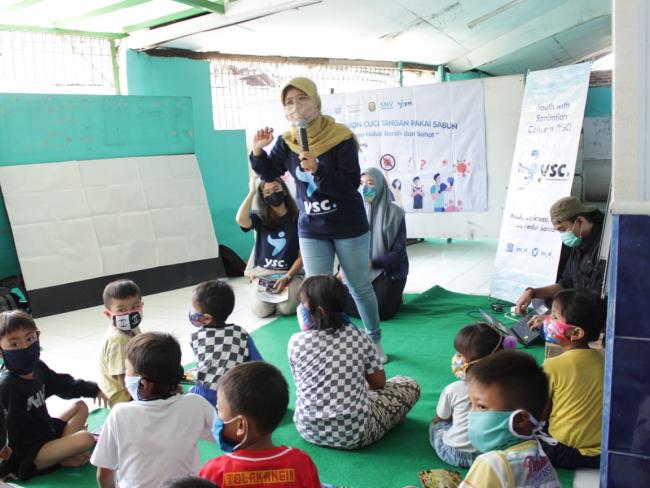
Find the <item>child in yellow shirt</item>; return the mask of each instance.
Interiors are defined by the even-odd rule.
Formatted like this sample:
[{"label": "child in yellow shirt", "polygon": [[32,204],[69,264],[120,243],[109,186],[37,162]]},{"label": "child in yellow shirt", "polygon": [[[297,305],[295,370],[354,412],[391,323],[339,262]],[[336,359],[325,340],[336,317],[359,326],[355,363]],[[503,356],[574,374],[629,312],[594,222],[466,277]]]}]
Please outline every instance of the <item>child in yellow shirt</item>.
[{"label": "child in yellow shirt", "polygon": [[536,439],[540,434],[544,423],[536,420],[541,416],[548,399],[548,382],[545,374],[532,357],[525,353],[511,350],[497,352],[484,358],[469,369],[469,396],[472,407],[468,417],[468,435],[473,446],[484,453],[477,457],[459,488],[557,488],[561,486],[555,470]]},{"label": "child in yellow shirt", "polygon": [[108,284],[103,291],[104,313],[109,322],[108,326],[99,355],[100,387],[107,397],[110,408],[119,403],[131,401],[131,397],[124,384],[125,372],[125,351],[126,345],[131,338],[140,333],[140,328],[143,304],[140,289],[136,283],[127,279],[119,279]]},{"label": "child in yellow shirt", "polygon": [[579,290],[569,289],[558,292],[554,298],[550,317],[543,322],[543,332],[547,342],[556,343],[562,347],[563,354],[544,360],[543,368],[549,379],[549,434],[559,442],[556,446],[543,442],[543,447],[555,468],[600,468],[601,433],[604,371],[604,355],[599,351],[588,348],[588,343],[597,339],[605,321],[605,310],[598,294],[591,290]]}]

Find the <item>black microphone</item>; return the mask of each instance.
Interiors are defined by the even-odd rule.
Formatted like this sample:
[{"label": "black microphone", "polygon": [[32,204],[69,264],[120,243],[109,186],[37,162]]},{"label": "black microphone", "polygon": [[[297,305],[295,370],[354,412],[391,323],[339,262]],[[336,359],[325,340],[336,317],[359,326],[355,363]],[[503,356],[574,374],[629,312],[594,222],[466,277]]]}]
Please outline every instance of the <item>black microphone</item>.
[{"label": "black microphone", "polygon": [[309,147],[307,133],[307,122],[304,120],[298,120],[296,123],[296,127],[298,128],[301,150],[304,152],[309,152]]}]

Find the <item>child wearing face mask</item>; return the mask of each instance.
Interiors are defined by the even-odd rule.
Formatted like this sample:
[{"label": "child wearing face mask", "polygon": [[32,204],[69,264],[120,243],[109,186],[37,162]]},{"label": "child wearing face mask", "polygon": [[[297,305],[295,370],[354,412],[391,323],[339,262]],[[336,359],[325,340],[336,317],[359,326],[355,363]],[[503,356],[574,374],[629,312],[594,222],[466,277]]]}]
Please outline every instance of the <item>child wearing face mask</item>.
[{"label": "child wearing face mask", "polygon": [[541,447],[538,439],[543,437],[544,422],[539,421],[548,400],[548,380],[542,368],[538,366],[534,358],[526,353],[511,350],[497,352],[474,364],[468,374],[471,409],[468,415],[468,435],[473,446],[484,454],[477,457],[459,488],[561,488],[557,474]]},{"label": "child wearing face mask", "polygon": [[430,443],[441,460],[454,466],[469,467],[479,453],[472,445],[469,439],[467,431],[467,416],[471,407],[468,394],[468,385],[466,381],[466,375],[470,367],[492,354],[505,348],[514,348],[516,344],[509,338],[505,338],[495,330],[485,323],[476,323],[464,327],[459,331],[454,340],[454,347],[456,352],[452,358],[451,371],[459,380],[446,386],[441,393],[436,410],[436,415],[429,428]]},{"label": "child wearing face mask", "polygon": [[299,449],[273,445],[272,434],[286,413],[289,399],[287,382],[277,368],[265,362],[252,362],[235,366],[219,380],[217,412],[213,429],[215,439],[226,454],[207,462],[198,475],[213,482],[219,487],[234,486],[297,488],[321,488],[316,466],[308,455]]},{"label": "child wearing face mask", "polygon": [[107,284],[103,292],[104,314],[108,320],[108,329],[105,334],[99,357],[100,385],[108,398],[110,408],[119,403],[129,401],[131,398],[124,384],[125,366],[125,360],[124,350],[129,340],[134,336],[140,333],[140,325],[142,321],[142,312],[143,304],[140,290],[137,284],[128,279],[120,279]]},{"label": "child wearing face mask", "polygon": [[7,410],[10,456],[3,456],[0,465],[0,479],[10,475],[24,481],[51,468],[59,466],[80,466],[88,462],[89,456],[87,451],[93,446],[93,436],[85,430],[89,407],[80,399],[55,418],[50,416],[45,401],[49,396],[56,395],[62,398],[95,397],[101,402],[107,401],[96,383],[78,380],[67,374],[59,374],[51,370],[40,358],[39,332],[33,320],[27,313],[20,311],[8,311],[0,314],[0,348],[4,362],[0,375],[0,405]]},{"label": "child wearing face mask", "polygon": [[569,289],[555,294],[550,317],[543,322],[543,333],[546,341],[560,345],[563,350],[562,355],[544,360],[543,368],[549,379],[550,394],[549,407],[549,434],[559,442],[554,445],[543,442],[543,448],[555,467],[570,468],[600,468],[601,432],[604,372],[604,355],[599,351],[588,348],[588,343],[597,339],[605,321],[605,310],[598,294],[594,291]]},{"label": "child wearing face mask", "polygon": [[[255,245],[252,258],[254,267],[248,275],[252,281],[251,311],[258,317],[265,317],[273,314],[290,315],[294,313],[298,304],[297,293],[301,283],[303,273],[298,234],[298,208],[285,183],[281,178],[276,178],[256,184],[256,179],[252,178],[249,185],[249,193],[238,210],[235,220],[244,232],[255,231]],[[287,291],[287,300],[277,303],[270,303],[260,298],[257,292],[258,280],[262,277],[268,277],[275,281],[273,287],[275,292]],[[256,210],[252,210],[253,200],[256,204]]]},{"label": "child wearing face mask", "polygon": [[218,381],[228,370],[241,363],[249,361],[263,360],[251,336],[240,326],[226,323],[227,318],[231,314],[234,307],[235,299],[234,292],[227,282],[220,280],[213,280],[199,284],[194,290],[192,300],[192,308],[189,314],[190,323],[197,329],[191,334],[191,346],[197,360],[196,385],[191,388],[189,392],[199,394],[216,407],[217,385]]},{"label": "child wearing face mask", "polygon": [[158,332],[148,332],[133,337],[128,343],[125,351],[126,359],[125,384],[134,401],[117,404],[111,411],[106,420],[90,462],[98,467],[97,478],[99,487],[161,487],[168,479],[195,474],[201,467],[197,446],[199,438],[213,441],[211,429],[215,416],[215,410],[209,403],[198,395],[190,394],[182,395],[178,393],[179,382],[183,374],[180,345],[172,335]]}]

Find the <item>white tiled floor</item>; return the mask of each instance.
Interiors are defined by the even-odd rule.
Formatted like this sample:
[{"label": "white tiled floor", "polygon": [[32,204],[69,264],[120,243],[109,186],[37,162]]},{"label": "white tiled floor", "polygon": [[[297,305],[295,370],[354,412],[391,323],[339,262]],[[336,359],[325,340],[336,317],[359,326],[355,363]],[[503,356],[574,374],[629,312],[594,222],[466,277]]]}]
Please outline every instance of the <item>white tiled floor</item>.
[{"label": "white tiled floor", "polygon": [[[489,294],[490,280],[493,269],[496,249],[496,241],[463,241],[428,240],[407,247],[410,260],[410,272],[405,289],[406,293],[422,292],[436,285],[461,293],[483,295]],[[77,377],[92,380],[98,380],[98,354],[107,325],[102,305],[63,314],[36,319],[41,332],[42,358],[54,371],[69,373]],[[195,360],[189,345],[189,338],[192,328],[187,319],[193,287],[188,287],[144,297],[144,310],[143,331],[157,330],[174,334],[181,344],[184,364]],[[235,292],[236,300],[235,309],[229,320],[242,326],[251,332],[268,323],[273,319],[260,319],[252,315],[248,308],[249,281],[245,278],[229,279]],[[597,470],[577,473],[574,487],[589,488],[598,487]],[[60,409],[64,401],[52,397],[47,403],[52,413]]]},{"label": "white tiled floor", "polygon": [[[439,285],[454,291],[472,294],[487,294],[494,261],[496,241],[453,241],[450,245],[443,240],[423,242],[409,246],[410,272],[405,291],[409,293],[421,292],[435,285]],[[37,323],[42,332],[42,358],[52,369],[88,379],[98,379],[97,357],[107,325],[102,306],[94,307],[37,319]],[[184,363],[194,361],[189,344],[189,336],[192,330],[187,318],[193,286],[143,297],[144,311],[143,330],[155,330],[173,333],[181,343]],[[248,308],[249,282],[244,278],[229,279],[236,296],[235,309],[229,320],[242,326],[251,332],[271,321],[273,319],[260,319],[252,315]]]}]

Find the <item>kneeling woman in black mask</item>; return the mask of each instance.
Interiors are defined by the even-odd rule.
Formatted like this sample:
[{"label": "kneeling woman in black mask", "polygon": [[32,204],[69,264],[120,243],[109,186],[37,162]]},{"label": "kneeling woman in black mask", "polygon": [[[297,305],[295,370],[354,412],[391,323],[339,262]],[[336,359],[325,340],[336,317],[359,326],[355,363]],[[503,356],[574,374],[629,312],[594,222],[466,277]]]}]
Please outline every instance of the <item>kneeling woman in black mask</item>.
[{"label": "kneeling woman in black mask", "polygon": [[[250,183],[248,194],[237,212],[236,221],[246,233],[252,229],[256,231],[255,246],[253,256],[253,268],[249,275],[252,280],[252,302],[251,310],[257,317],[264,317],[277,313],[284,315],[294,314],[298,303],[297,293],[303,278],[302,260],[300,256],[297,228],[298,210],[295,202],[283,180],[277,177],[273,180],[256,184],[253,178]],[[254,199],[257,210],[252,209]]]}]

